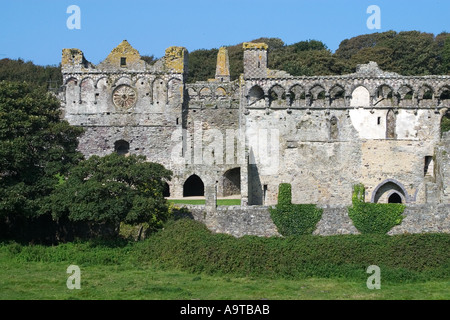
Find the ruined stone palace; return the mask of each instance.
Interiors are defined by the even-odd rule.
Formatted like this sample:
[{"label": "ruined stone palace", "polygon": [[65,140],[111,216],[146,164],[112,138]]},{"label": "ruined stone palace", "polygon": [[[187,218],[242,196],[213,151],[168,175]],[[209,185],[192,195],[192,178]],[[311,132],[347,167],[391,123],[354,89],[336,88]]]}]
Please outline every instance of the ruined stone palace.
[{"label": "ruined stone palace", "polygon": [[79,49],[62,49],[63,90],[61,96],[64,117],[73,125],[85,127],[85,134],[80,138],[79,148],[86,156],[114,153],[145,155],[149,161],[160,163],[173,172],[173,179],[167,183],[166,195],[175,198],[187,196],[205,196],[207,207],[214,208],[217,197],[232,196],[240,197],[242,206],[276,204],[279,183],[292,184],[293,203],[311,203],[331,207],[350,205],[353,185],[361,183],[366,187],[366,201],[385,203],[392,202],[416,205],[433,205],[448,204],[450,199],[450,135],[440,131],[442,117],[446,116],[450,101],[450,76],[405,76],[380,70],[375,62],[357,66],[354,73],[337,76],[293,76],[283,71],[267,69],[268,47],[263,43],[243,43],[244,73],[236,80],[231,80],[226,47],[219,49],[215,79],[188,84],[188,51],[182,47],[169,47],[162,58],[151,64],[146,63],[128,41],[123,41],[98,66],[90,63]]}]

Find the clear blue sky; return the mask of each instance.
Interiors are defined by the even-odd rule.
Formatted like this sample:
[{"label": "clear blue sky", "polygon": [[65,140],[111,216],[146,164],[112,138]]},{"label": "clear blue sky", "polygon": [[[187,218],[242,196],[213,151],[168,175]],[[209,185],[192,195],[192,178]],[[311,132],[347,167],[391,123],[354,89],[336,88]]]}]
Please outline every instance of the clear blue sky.
[{"label": "clear blue sky", "polygon": [[[1,0],[0,23],[0,59],[6,58],[30,60],[39,65],[57,65],[60,61],[62,48],[77,48],[82,50],[88,60],[95,64],[103,60],[115,46],[125,38],[143,55],[163,56],[166,48],[173,45],[184,46],[189,50],[217,48],[223,45],[231,45],[261,37],[278,37],[288,44],[310,39],[323,41],[332,51],[336,50],[342,40],[363,34],[392,30],[399,31],[415,30],[437,34],[445,31],[450,32],[450,0],[429,0],[425,1],[409,0],[216,0],[31,0]],[[68,30],[66,22],[71,15],[66,12],[69,5],[78,5],[81,11],[81,29]],[[365,12],[370,4],[380,7],[381,29],[368,29],[366,22],[371,15]]]}]

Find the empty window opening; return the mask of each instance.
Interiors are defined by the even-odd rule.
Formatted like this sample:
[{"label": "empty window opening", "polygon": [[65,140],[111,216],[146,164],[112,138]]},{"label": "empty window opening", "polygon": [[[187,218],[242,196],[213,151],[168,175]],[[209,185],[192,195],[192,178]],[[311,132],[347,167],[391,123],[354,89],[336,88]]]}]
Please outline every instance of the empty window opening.
[{"label": "empty window opening", "polygon": [[335,140],[339,139],[338,138],[338,121],[336,117],[334,116],[333,116],[330,121],[330,139]]},{"label": "empty window opening", "polygon": [[388,201],[388,203],[400,203],[400,204],[402,203],[402,199],[400,195],[399,194],[394,192],[393,194],[389,196]]},{"label": "empty window opening", "polygon": [[380,125],[381,123],[381,117],[378,117],[377,120],[377,125]]},{"label": "empty window opening", "polygon": [[431,156],[425,156],[424,167],[424,176],[429,175],[431,174],[430,170],[432,165],[433,157]]},{"label": "empty window opening", "polygon": [[223,196],[225,196],[240,195],[241,191],[240,174],[240,168],[234,168],[225,172],[224,176],[223,177]]},{"label": "empty window opening", "polygon": [[121,57],[120,62],[120,66],[126,66],[126,57]]},{"label": "empty window opening", "polygon": [[260,61],[258,61],[258,66],[256,67],[260,68]]},{"label": "empty window opening", "polygon": [[190,176],[185,182],[183,186],[183,197],[198,196],[204,196],[204,186],[203,182],[200,177],[194,174],[195,175]]},{"label": "empty window opening", "polygon": [[263,186],[263,204],[266,204],[267,200],[267,196],[268,186],[269,185],[265,184]]},{"label": "empty window opening", "polygon": [[114,145],[115,151],[117,154],[121,155],[125,155],[129,153],[129,149],[130,147],[128,142],[124,140],[118,140],[120,141],[116,141]]},{"label": "empty window opening", "polygon": [[170,197],[170,187],[168,183],[166,182],[164,183],[163,196],[166,197]]}]

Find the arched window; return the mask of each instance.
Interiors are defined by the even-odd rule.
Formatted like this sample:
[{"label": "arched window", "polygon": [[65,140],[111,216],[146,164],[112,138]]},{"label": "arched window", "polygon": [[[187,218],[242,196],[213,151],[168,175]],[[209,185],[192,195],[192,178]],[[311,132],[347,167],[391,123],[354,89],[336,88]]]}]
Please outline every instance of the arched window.
[{"label": "arched window", "polygon": [[351,99],[350,106],[355,107],[366,107],[370,106],[370,94],[366,87],[361,86],[357,86],[353,91],[351,95]]},{"label": "arched window", "polygon": [[391,109],[390,109],[387,114],[386,119],[386,138],[389,139],[395,139],[396,137],[396,117],[394,111]]},{"label": "arched window", "polygon": [[394,192],[388,197],[388,203],[400,203],[400,204],[402,203],[402,199],[400,195],[398,193]]},{"label": "arched window", "polygon": [[129,149],[130,147],[128,142],[124,140],[118,140],[120,141],[116,141],[114,145],[115,151],[117,154],[121,155],[125,155],[129,153]]},{"label": "arched window", "polygon": [[183,186],[183,197],[196,196],[204,196],[204,184],[200,177],[194,174],[189,177],[185,182]]},{"label": "arched window", "polygon": [[168,183],[166,182],[164,182],[163,197],[170,197],[170,187]]},{"label": "arched window", "polygon": [[249,101],[249,105],[255,104],[257,102],[264,99],[264,92],[261,87],[260,87],[256,85],[249,90],[248,95]]},{"label": "arched window", "polygon": [[[406,203],[408,198],[407,192],[406,191],[402,184],[392,179],[388,179],[383,182],[376,187],[373,192],[371,202],[376,203]],[[395,201],[401,201],[399,202],[393,202]]]},{"label": "arched window", "polygon": [[330,139],[333,140],[337,140],[338,138],[338,121],[336,117],[334,115],[330,120]]}]

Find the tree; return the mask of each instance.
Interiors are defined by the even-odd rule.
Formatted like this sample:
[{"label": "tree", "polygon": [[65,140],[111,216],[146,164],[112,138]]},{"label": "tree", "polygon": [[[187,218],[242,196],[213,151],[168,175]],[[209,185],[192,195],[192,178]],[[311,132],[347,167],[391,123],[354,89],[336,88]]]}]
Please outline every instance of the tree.
[{"label": "tree", "polygon": [[0,60],[0,80],[23,82],[24,81],[33,86],[37,86],[45,89],[57,91],[62,84],[62,75],[60,66],[39,66],[34,64],[30,61],[25,62],[24,60],[20,59],[15,60],[6,58]]},{"label": "tree", "polygon": [[6,220],[12,223],[36,218],[40,215],[39,210],[45,197],[49,195],[58,183],[58,177],[67,173],[70,167],[78,163],[84,157],[77,151],[78,137],[84,132],[81,128],[70,126],[68,122],[61,120],[60,104],[56,97],[39,87],[25,83],[20,83],[1,81],[0,86],[0,219]]},{"label": "tree", "polygon": [[145,157],[135,155],[125,156],[114,153],[103,157],[92,156],[71,169],[66,179],[62,180],[57,188],[48,198],[43,210],[48,213],[52,214],[53,218],[57,220],[66,218],[71,221],[77,221],[118,224],[122,222],[130,224],[149,223],[150,228],[157,229],[168,217],[168,206],[163,194],[165,182],[171,179],[172,172],[161,165],[156,163],[147,162]]}]

